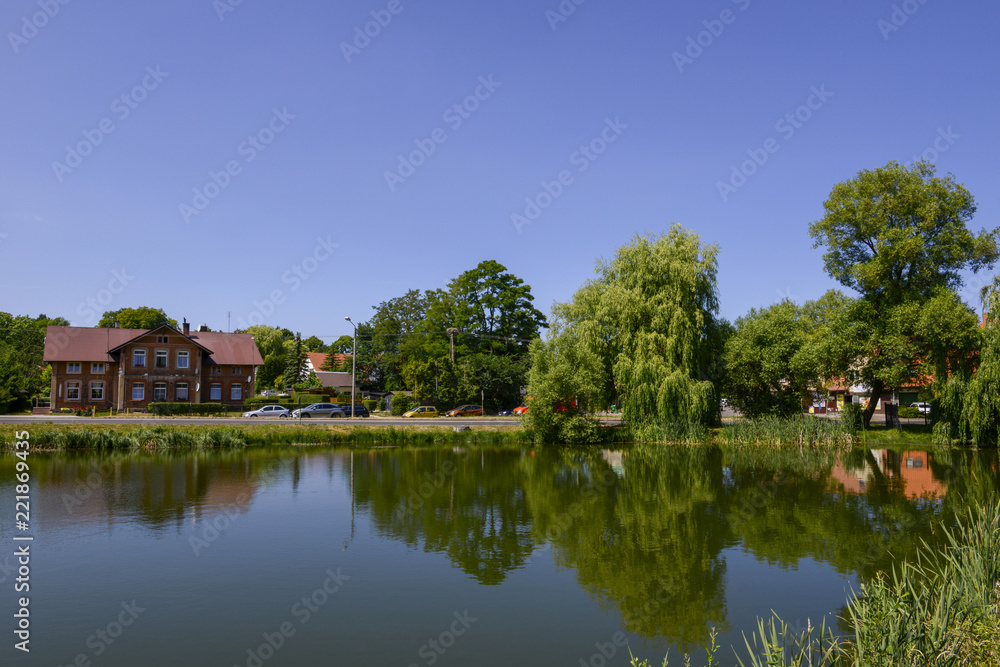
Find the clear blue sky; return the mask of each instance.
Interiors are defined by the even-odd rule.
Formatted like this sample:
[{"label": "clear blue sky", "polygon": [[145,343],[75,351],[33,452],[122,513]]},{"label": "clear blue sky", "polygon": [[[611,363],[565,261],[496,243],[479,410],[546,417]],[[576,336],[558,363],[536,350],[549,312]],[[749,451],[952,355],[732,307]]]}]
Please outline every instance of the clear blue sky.
[{"label": "clear blue sky", "polygon": [[[165,2],[7,0],[0,11],[0,133],[0,311],[67,317],[75,325],[93,325],[102,310],[147,305],[216,329],[259,321],[331,339],[351,331],[343,316],[363,322],[376,304],[412,289],[438,288],[484,259],[495,259],[531,285],[543,313],[592,276],[593,266],[638,232],[663,232],[675,221],[721,247],[719,278],[722,314],[730,319],[788,296],[801,302],[834,287],[807,232],[834,184],[894,159],[906,163],[927,151],[943,173],[952,172],[977,198],[976,229],[998,225],[1000,5],[984,0],[675,2],[588,0],[559,17],[560,0],[487,2],[264,0],[176,0]],[[734,191],[719,192],[749,152],[768,159]],[[539,196],[547,208],[520,231],[511,219]],[[414,172],[399,165],[421,143],[430,155],[416,155]],[[543,181],[559,196],[547,201]],[[578,152],[591,143],[601,154]]]}]

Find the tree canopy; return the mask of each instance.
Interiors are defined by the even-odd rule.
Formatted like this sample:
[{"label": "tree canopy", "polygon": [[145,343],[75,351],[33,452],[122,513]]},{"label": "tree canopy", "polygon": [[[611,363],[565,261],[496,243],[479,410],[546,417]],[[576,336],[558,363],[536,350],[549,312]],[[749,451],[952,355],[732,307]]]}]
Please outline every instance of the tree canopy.
[{"label": "tree canopy", "polygon": [[116,327],[128,329],[151,329],[163,324],[167,324],[175,329],[179,328],[176,320],[169,318],[163,310],[150,307],[139,307],[137,308],[122,308],[112,311],[107,311],[103,314],[96,327],[101,328],[109,328]]},{"label": "tree canopy", "polygon": [[[815,247],[825,247],[824,262],[827,273],[860,296],[845,307],[843,324],[835,333],[841,353],[839,371],[853,382],[869,386],[873,397],[879,397],[886,390],[919,380],[920,366],[934,346],[919,330],[922,309],[933,299],[955,300],[954,292],[962,285],[961,271],[990,268],[1000,255],[997,244],[998,229],[973,233],[966,227],[976,210],[972,195],[951,176],[937,177],[933,166],[923,162],[907,167],[891,162],[884,167],[860,172],[855,178],[836,185],[824,205],[825,217],[809,226]],[[865,412],[865,423],[869,423],[877,403],[873,399]]]}]

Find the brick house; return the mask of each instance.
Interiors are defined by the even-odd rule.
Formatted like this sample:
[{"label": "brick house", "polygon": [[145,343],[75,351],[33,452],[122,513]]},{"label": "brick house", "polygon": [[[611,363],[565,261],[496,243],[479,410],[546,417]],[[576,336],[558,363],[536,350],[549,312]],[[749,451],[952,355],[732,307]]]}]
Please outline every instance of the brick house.
[{"label": "brick house", "polygon": [[240,406],[253,394],[256,371],[263,361],[252,335],[190,330],[189,324],[185,321],[181,331],[164,324],[151,330],[49,326],[46,332],[44,360],[52,366],[51,409],[96,407],[100,409],[146,410],[151,402],[212,403]]}]

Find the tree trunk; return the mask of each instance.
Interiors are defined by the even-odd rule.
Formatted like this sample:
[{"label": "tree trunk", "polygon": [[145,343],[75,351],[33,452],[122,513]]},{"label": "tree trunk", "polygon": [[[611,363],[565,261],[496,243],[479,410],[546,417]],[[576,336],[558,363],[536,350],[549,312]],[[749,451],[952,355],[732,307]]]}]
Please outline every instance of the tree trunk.
[{"label": "tree trunk", "polygon": [[863,413],[864,427],[867,429],[880,399],[885,389],[884,381],[876,379],[871,382],[870,388],[871,388],[869,404]]}]

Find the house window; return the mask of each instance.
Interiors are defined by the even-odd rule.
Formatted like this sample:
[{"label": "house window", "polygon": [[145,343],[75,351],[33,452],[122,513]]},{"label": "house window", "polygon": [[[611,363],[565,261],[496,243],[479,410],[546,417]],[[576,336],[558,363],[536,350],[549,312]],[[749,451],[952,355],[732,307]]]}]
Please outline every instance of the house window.
[{"label": "house window", "polygon": [[213,375],[220,374],[222,373],[222,369],[221,366],[216,365],[212,367],[212,373]]},{"label": "house window", "polygon": [[221,400],[222,390],[222,385],[218,383],[211,384],[210,393],[210,400]]},{"label": "house window", "polygon": [[231,384],[231,400],[242,400],[242,384]]},{"label": "house window", "polygon": [[66,387],[66,399],[69,401],[80,401],[80,387],[81,383],[77,381],[72,382],[67,382]]},{"label": "house window", "polygon": [[142,368],[146,367],[146,349],[137,349],[133,351],[133,367]]},{"label": "house window", "polygon": [[169,354],[167,350],[155,350],[155,367],[165,369],[168,365],[168,356]]},{"label": "house window", "polygon": [[66,373],[81,373],[81,362],[68,362],[66,366]]},{"label": "house window", "polygon": [[90,386],[90,399],[94,401],[104,401],[104,382],[92,382]]},{"label": "house window", "polygon": [[176,392],[176,401],[181,402],[188,401],[188,383],[180,383],[176,385],[175,394]]},{"label": "house window", "polygon": [[168,337],[166,336],[158,336],[157,339],[157,343],[168,343],[169,341]]},{"label": "house window", "polygon": [[177,369],[189,369],[190,352],[183,350],[177,352]]},{"label": "house window", "polygon": [[91,374],[103,374],[105,371],[105,363],[91,363]]},{"label": "house window", "polygon": [[167,384],[164,382],[158,382],[154,384],[153,400],[159,402],[165,402],[167,398]]},{"label": "house window", "polygon": [[140,382],[132,383],[132,401],[140,401],[144,400],[144,383]]},{"label": "house window", "polygon": [[232,370],[233,375],[241,375],[243,374],[243,370],[241,366],[234,366]]}]

